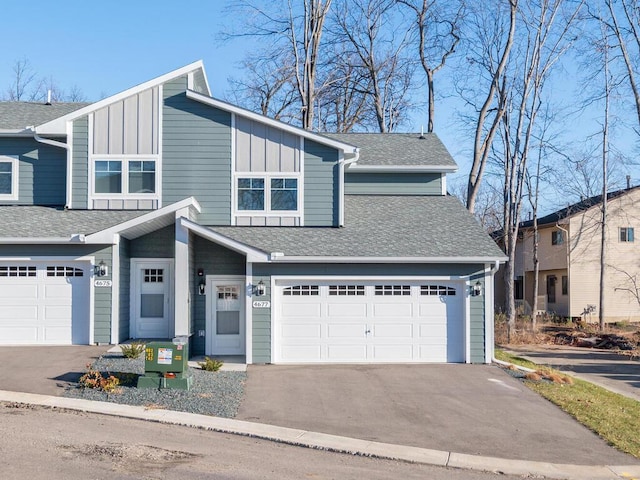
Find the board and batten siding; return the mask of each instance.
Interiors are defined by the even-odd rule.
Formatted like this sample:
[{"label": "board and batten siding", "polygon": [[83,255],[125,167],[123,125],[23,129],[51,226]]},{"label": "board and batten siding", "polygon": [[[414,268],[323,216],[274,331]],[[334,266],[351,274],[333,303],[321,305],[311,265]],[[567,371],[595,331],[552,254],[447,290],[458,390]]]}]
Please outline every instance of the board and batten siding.
[{"label": "board and batten siding", "polygon": [[[268,301],[272,300],[270,288],[272,275],[300,276],[301,280],[311,276],[337,276],[354,277],[363,276],[367,277],[376,276],[471,276],[473,283],[478,279],[483,283],[483,292],[485,291],[483,278],[484,272],[484,265],[469,264],[400,264],[396,265],[370,264],[353,265],[348,264],[253,264],[253,285],[262,280],[267,288],[265,296],[259,299]],[[271,347],[271,308],[254,308],[252,312],[253,316],[253,363],[271,363]],[[470,359],[472,363],[485,363],[485,332],[484,295],[470,298]]]},{"label": "board and batten siding", "polygon": [[[199,283],[200,279],[196,278],[198,269],[202,269],[204,279],[208,275],[223,275],[244,276],[246,272],[246,257],[243,255],[211,242],[196,235],[192,238],[193,242],[194,262],[195,271],[193,275],[194,284]],[[192,340],[192,355],[205,355],[205,338],[197,335],[198,330],[206,330],[206,301],[214,301],[204,295],[200,295],[196,293],[193,298],[193,327],[195,335]]]},{"label": "board and batten siding", "polygon": [[87,209],[88,185],[88,117],[85,116],[74,121],[72,129],[73,134],[72,139],[72,203],[71,208],[80,209]]},{"label": "board and batten siding", "polygon": [[310,140],[305,140],[304,145],[304,226],[339,226],[339,172],[338,165],[339,155],[336,149],[316,143]]},{"label": "board and batten siding", "polygon": [[63,206],[66,201],[66,150],[40,143],[30,138],[0,138],[0,157],[5,156],[18,160],[18,200],[0,201],[0,205],[5,203],[25,205]]},{"label": "board and batten siding", "polygon": [[158,86],[141,92],[107,106],[94,112],[93,131],[93,155],[158,155],[159,116],[158,111],[158,99],[159,91]]},{"label": "board and batten siding", "polygon": [[186,98],[187,76],[164,83],[163,91],[162,148],[162,205],[168,205],[193,195],[201,205],[202,211],[198,218],[199,224],[210,225],[230,225],[231,221],[231,114]]},{"label": "board and batten siding", "polygon": [[345,172],[345,194],[352,194],[368,195],[372,194],[391,195],[442,195],[442,174],[438,173],[377,173],[363,172],[361,173]]}]

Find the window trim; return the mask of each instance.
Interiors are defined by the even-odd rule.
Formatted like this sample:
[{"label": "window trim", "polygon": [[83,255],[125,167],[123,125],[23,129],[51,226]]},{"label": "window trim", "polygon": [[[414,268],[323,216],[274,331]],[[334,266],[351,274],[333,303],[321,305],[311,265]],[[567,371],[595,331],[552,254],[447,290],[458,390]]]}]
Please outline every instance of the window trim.
[{"label": "window trim", "polygon": [[[619,232],[618,239],[619,243],[634,243],[635,239],[635,236],[634,227],[626,226],[628,227],[619,227]],[[631,233],[630,237],[629,233]],[[623,237],[624,234],[624,239]]]},{"label": "window trim", "polygon": [[[297,172],[234,172],[232,188],[232,193],[233,197],[232,201],[233,215],[234,219],[256,216],[261,217],[299,217],[302,225],[303,209],[303,185],[301,173]],[[297,210],[271,210],[271,179],[293,179],[297,180]],[[238,183],[240,179],[260,179],[264,180],[264,209],[260,210],[240,210],[238,203]]]},{"label": "window trim", "polygon": [[[150,199],[148,200],[160,199],[161,175],[161,164],[159,155],[94,155],[90,157],[89,167],[89,202],[93,199]],[[96,163],[102,161],[121,161],[121,193],[99,193],[95,191],[96,187]],[[129,193],[129,176],[130,172],[129,165],[130,162],[149,162],[151,161],[155,162],[155,191],[146,193]]]},{"label": "window trim", "polygon": [[551,242],[552,246],[561,246],[565,244],[565,232],[562,230],[558,229],[551,232]]},{"label": "window trim", "polygon": [[11,164],[11,193],[5,194],[0,193],[0,201],[17,201],[19,198],[19,161],[17,156],[0,155],[0,163],[7,163]]}]

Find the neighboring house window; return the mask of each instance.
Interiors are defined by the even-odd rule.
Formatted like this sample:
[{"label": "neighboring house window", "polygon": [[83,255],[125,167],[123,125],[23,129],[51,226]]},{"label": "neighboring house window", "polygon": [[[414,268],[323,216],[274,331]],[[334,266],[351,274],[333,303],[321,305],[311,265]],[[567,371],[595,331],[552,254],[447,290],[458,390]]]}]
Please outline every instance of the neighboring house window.
[{"label": "neighboring house window", "polygon": [[523,289],[524,285],[523,276],[518,276],[514,281],[514,299],[516,300],[520,300],[524,299],[523,293],[524,287]]},{"label": "neighboring house window", "polygon": [[264,210],[265,200],[264,178],[238,178],[238,210]]},{"label": "neighboring house window", "polygon": [[237,211],[262,211],[267,213],[289,211],[297,211],[298,207],[298,178],[275,177],[271,178],[257,177],[237,178]]},{"label": "neighboring house window", "polygon": [[568,295],[568,276],[564,275],[566,276],[562,276],[562,280],[561,278],[562,284],[562,295]]},{"label": "neighboring house window", "polygon": [[124,195],[153,194],[157,192],[156,160],[96,160],[94,164],[94,192],[97,194],[124,194]]},{"label": "neighboring house window", "polygon": [[619,236],[620,242],[634,242],[634,228],[632,227],[623,227],[619,229]]},{"label": "neighboring house window", "polygon": [[18,200],[18,162],[17,158],[5,157],[0,157],[0,200]]},{"label": "neighboring house window", "polygon": [[552,236],[551,237],[552,241],[552,245],[560,245],[564,244],[564,232],[560,230],[557,230],[552,232]]}]

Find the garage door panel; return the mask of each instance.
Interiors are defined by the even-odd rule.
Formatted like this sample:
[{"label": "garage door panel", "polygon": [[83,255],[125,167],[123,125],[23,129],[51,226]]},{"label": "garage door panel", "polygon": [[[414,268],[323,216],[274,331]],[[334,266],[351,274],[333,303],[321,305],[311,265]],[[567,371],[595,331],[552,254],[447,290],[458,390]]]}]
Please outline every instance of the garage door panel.
[{"label": "garage door panel", "polygon": [[317,362],[321,360],[321,347],[318,345],[290,345],[286,346],[282,346],[281,353],[282,358],[294,358],[299,359],[296,361],[305,362]]},{"label": "garage door panel", "polygon": [[329,303],[328,306],[327,312],[330,317],[366,317],[367,313],[367,306],[365,303],[359,304],[339,304]]},{"label": "garage door panel", "polygon": [[50,299],[57,300],[70,297],[71,296],[72,288],[71,284],[51,284],[47,285],[44,285],[44,298],[48,300]]},{"label": "garage door panel", "polygon": [[443,322],[439,323],[421,324],[419,326],[419,338],[439,337],[446,338],[447,334],[447,324]]},{"label": "garage door panel", "polygon": [[329,345],[327,348],[328,356],[327,360],[336,362],[338,361],[342,362],[355,361],[367,361],[367,348],[365,345],[347,344],[345,345]]},{"label": "garage door panel", "polygon": [[7,305],[0,308],[0,321],[12,321],[18,323],[35,322],[38,318],[38,310],[37,306],[23,305]]},{"label": "garage door panel", "polygon": [[382,361],[409,361],[413,360],[413,347],[410,345],[373,345],[373,356],[375,360]]},{"label": "garage door panel", "polygon": [[[443,362],[443,359],[447,359],[447,347],[442,345],[419,345],[419,359],[423,361],[432,362]],[[448,359],[445,361],[457,361]]]},{"label": "garage door panel", "polygon": [[54,321],[60,321],[68,323],[68,319],[70,319],[72,314],[72,308],[71,303],[67,305],[49,305],[44,307],[45,317],[47,323]]},{"label": "garage door panel", "polygon": [[374,337],[399,338],[413,338],[413,325],[404,323],[396,323],[392,324],[374,324],[372,334],[373,332]]},{"label": "garage door panel", "polygon": [[303,303],[299,302],[300,298],[296,298],[297,301],[294,303],[287,303],[282,305],[282,315],[286,317],[317,317],[321,316],[321,309],[322,305],[319,303]]},{"label": "garage door panel", "polygon": [[327,334],[328,338],[365,338],[366,326],[360,323],[332,323],[327,325]]},{"label": "garage door panel", "polygon": [[373,305],[373,316],[376,317],[411,317],[413,312],[412,311],[412,303],[399,303],[389,304],[379,303]]},{"label": "garage door panel", "polygon": [[35,344],[38,340],[38,328],[34,326],[30,327],[25,326],[23,327],[15,326],[17,327],[8,327],[0,326],[0,339],[2,339],[2,344],[9,345],[13,344],[22,345]]},{"label": "garage door panel", "polygon": [[283,326],[281,331],[283,338],[320,338],[321,334],[321,328],[320,324],[288,324]]},{"label": "garage door panel", "polygon": [[4,281],[0,282],[0,303],[4,299],[20,298],[23,299],[38,299],[38,285],[34,284],[25,284],[18,280],[12,282]]},{"label": "garage door panel", "polygon": [[69,326],[50,326],[43,328],[44,337],[43,339],[44,343],[51,344],[61,344],[59,345],[69,344],[71,340],[71,331]]},{"label": "garage door panel", "polygon": [[442,318],[450,310],[450,306],[446,303],[438,304],[431,303],[429,304],[419,304],[419,315],[424,318]]}]

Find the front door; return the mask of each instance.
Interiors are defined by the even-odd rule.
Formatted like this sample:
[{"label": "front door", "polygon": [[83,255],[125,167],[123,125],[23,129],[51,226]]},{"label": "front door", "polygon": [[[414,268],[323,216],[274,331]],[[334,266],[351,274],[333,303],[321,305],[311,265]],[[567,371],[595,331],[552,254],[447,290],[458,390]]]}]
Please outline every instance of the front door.
[{"label": "front door", "polygon": [[207,336],[206,355],[245,355],[245,349],[245,285],[244,280],[221,280],[217,279],[206,282],[210,285],[207,292]]},{"label": "front door", "polygon": [[170,338],[174,336],[172,298],[173,268],[173,260],[158,260],[131,259],[131,338]]},{"label": "front door", "polygon": [[552,275],[547,277],[547,302],[551,304],[552,303],[556,303],[556,283],[557,277]]}]

